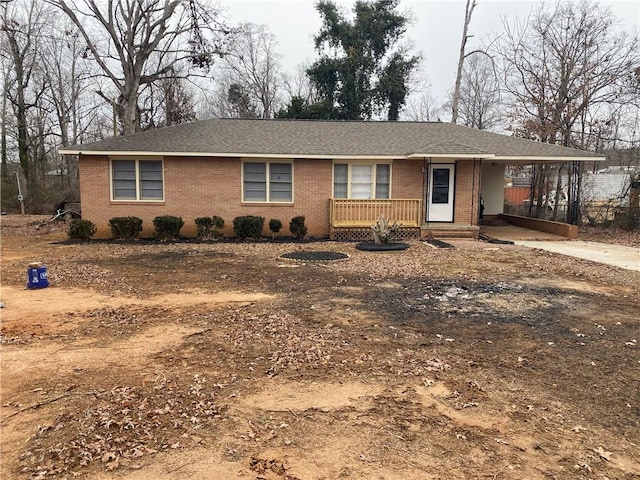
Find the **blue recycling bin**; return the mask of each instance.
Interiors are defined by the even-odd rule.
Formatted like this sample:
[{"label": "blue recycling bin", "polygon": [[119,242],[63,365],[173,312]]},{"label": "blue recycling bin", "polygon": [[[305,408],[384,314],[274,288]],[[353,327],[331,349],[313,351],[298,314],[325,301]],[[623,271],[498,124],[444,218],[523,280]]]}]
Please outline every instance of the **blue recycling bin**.
[{"label": "blue recycling bin", "polygon": [[48,278],[47,269],[45,265],[39,262],[34,262],[29,265],[27,272],[28,278],[27,289],[37,289],[44,288],[49,286]]}]

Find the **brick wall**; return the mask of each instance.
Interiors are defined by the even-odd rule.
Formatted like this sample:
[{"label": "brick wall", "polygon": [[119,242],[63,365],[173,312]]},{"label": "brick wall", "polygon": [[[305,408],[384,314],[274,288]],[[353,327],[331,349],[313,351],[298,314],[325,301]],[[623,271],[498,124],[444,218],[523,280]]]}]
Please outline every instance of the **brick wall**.
[{"label": "brick wall", "polygon": [[[455,178],[454,223],[466,223],[472,225],[478,225],[479,208],[478,201],[479,201],[481,165],[479,160],[457,160]],[[424,205],[425,197],[425,174],[423,168],[427,171],[428,166],[419,160],[395,160],[393,164],[393,198],[404,198],[408,199],[417,198],[422,199]]]},{"label": "brick wall", "polygon": [[420,160],[394,160],[392,167],[392,197],[396,199],[420,199],[424,202],[425,195],[424,190],[424,175],[422,171],[424,163]]},{"label": "brick wall", "polygon": [[[289,235],[288,225],[291,218],[298,215],[305,215],[309,236],[322,237],[329,235],[329,199],[332,193],[332,164],[331,160],[299,159],[294,160],[294,204],[278,204],[242,203],[241,163],[238,158],[167,157],[164,162],[165,202],[111,202],[110,197],[109,159],[104,156],[80,156],[80,185],[83,217],[95,223],[98,230],[95,238],[106,238],[110,236],[109,219],[118,216],[135,216],[143,219],[143,237],[152,235],[153,227],[152,221],[155,216],[170,215],[182,217],[186,224],[181,233],[186,236],[195,236],[194,218],[217,215],[225,220],[225,235],[232,235],[232,220],[238,215],[259,215],[265,218],[265,234],[269,234],[268,223],[271,218],[277,218],[283,222],[282,235]],[[478,202],[480,182],[480,161],[458,160],[456,170],[456,194],[454,218],[455,223],[478,224]],[[423,163],[418,160],[395,160],[392,169],[392,197],[402,199],[424,199],[424,175],[422,171]]]},{"label": "brick wall", "polygon": [[454,222],[472,225],[478,225],[479,221],[479,204],[480,186],[481,164],[480,160],[457,160],[456,165],[455,191],[456,195],[454,209]]},{"label": "brick wall", "polygon": [[225,220],[225,235],[232,235],[233,227],[232,220],[238,215],[256,215],[265,217],[265,234],[269,234],[268,223],[271,218],[277,218],[284,224],[280,235],[290,235],[288,227],[291,217],[305,215],[309,236],[327,236],[329,232],[329,202],[332,186],[332,164],[330,160],[294,160],[294,204],[278,204],[242,203],[241,162],[234,158],[167,157],[164,162],[165,202],[111,202],[110,197],[109,161],[107,157],[80,156],[80,183],[83,218],[93,221],[98,229],[95,238],[106,238],[110,236],[109,219],[118,216],[135,216],[143,219],[143,231],[141,236],[151,236],[153,229],[153,217],[164,215],[181,216],[185,223],[181,233],[186,236],[194,236],[196,231],[194,219],[198,217],[218,215]]}]

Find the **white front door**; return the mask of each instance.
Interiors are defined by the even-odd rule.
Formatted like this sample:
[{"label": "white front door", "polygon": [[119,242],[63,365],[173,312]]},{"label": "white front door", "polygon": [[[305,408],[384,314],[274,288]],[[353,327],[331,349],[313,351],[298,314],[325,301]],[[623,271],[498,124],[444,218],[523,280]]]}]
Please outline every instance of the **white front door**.
[{"label": "white front door", "polygon": [[427,222],[453,222],[454,204],[454,194],[455,164],[431,164],[429,170],[429,183],[427,203]]}]

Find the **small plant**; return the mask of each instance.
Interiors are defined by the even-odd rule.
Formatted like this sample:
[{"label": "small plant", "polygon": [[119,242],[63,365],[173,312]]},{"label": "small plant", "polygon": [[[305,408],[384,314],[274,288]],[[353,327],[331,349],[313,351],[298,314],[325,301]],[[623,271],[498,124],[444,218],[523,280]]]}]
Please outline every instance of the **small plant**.
[{"label": "small plant", "polygon": [[221,217],[217,216],[211,217],[200,217],[195,219],[194,221],[197,227],[197,234],[198,238],[203,239],[211,238],[215,239],[219,238],[222,234],[222,230],[224,227],[224,221]]},{"label": "small plant", "polygon": [[280,220],[276,219],[271,219],[269,222],[269,229],[272,233],[272,239],[275,239],[275,234],[279,232],[281,232],[280,231],[282,227],[282,223]]},{"label": "small plant", "polygon": [[68,230],[67,234],[70,239],[81,240],[87,240],[91,238],[96,232],[96,225],[92,222],[88,220],[78,219],[73,219],[70,224]]},{"label": "small plant", "polygon": [[137,217],[115,217],[109,220],[112,237],[114,239],[132,239],[137,238],[142,229],[143,220]]},{"label": "small plant", "polygon": [[153,219],[153,223],[155,228],[154,237],[161,240],[171,240],[179,238],[179,233],[184,224],[183,218],[167,215],[165,216],[158,216]]},{"label": "small plant", "polygon": [[222,229],[224,228],[225,224],[224,220],[222,217],[213,215],[212,219],[213,223],[213,229],[212,231],[214,238],[218,238],[223,235],[222,234]]},{"label": "small plant", "polygon": [[396,220],[391,224],[389,217],[380,214],[380,216],[374,225],[371,227],[375,243],[381,245],[388,245],[392,241],[393,237],[398,231],[401,225]]},{"label": "small plant", "polygon": [[240,239],[252,238],[257,239],[261,237],[264,224],[264,217],[256,216],[241,216],[233,219],[234,230],[234,234]]},{"label": "small plant", "polygon": [[305,216],[297,216],[292,218],[289,225],[289,229],[296,239],[301,240],[306,236],[307,232],[307,228],[305,224]]},{"label": "small plant", "polygon": [[197,230],[197,237],[200,239],[205,239],[210,237],[213,223],[211,217],[199,217],[194,220]]}]

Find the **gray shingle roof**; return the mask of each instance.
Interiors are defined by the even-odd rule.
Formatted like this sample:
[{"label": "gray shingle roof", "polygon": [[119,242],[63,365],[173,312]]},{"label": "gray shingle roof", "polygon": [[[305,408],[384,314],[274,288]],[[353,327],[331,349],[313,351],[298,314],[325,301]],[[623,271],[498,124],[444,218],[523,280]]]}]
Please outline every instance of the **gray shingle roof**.
[{"label": "gray shingle roof", "polygon": [[594,153],[572,149],[440,122],[384,122],[212,119],[108,139],[94,143],[64,148],[61,153],[122,153],[127,152],[153,154],[171,153],[238,156],[246,155],[302,157],[362,156],[373,157],[432,157],[440,155],[458,155],[490,158],[494,156],[512,159],[523,158],[562,159],[598,159],[602,157]]}]

